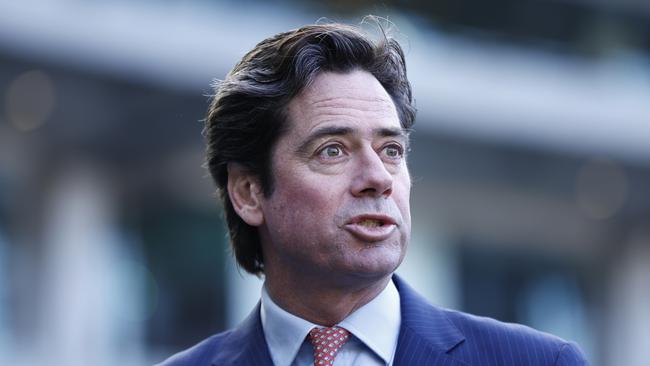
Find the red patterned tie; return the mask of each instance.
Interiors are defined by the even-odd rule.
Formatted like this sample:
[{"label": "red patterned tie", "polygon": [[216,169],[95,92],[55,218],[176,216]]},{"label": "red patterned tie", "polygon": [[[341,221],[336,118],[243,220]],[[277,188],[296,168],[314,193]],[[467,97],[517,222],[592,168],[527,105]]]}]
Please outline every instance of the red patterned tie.
[{"label": "red patterned tie", "polygon": [[314,349],[314,366],[332,366],[335,358],[340,348],[349,340],[350,334],[346,329],[335,326],[330,328],[314,328],[309,332],[309,337]]}]

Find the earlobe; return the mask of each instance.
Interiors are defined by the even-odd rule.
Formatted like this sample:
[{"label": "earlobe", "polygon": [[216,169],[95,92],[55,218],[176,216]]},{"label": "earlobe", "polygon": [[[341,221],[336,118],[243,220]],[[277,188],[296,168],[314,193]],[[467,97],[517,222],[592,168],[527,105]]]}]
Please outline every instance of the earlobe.
[{"label": "earlobe", "polygon": [[262,193],[258,178],[252,174],[241,165],[234,163],[228,163],[228,185],[227,185],[229,197],[236,212],[246,223],[252,226],[259,226],[264,222],[264,217],[261,205],[261,195]]}]

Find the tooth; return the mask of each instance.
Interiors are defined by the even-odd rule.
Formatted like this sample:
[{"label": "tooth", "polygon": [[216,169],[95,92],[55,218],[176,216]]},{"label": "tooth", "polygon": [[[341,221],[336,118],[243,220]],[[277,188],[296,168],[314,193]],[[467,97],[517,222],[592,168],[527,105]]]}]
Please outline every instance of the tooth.
[{"label": "tooth", "polygon": [[378,220],[374,220],[366,219],[368,220],[364,220],[359,223],[360,225],[365,226],[371,228],[377,227],[381,225],[381,224]]}]

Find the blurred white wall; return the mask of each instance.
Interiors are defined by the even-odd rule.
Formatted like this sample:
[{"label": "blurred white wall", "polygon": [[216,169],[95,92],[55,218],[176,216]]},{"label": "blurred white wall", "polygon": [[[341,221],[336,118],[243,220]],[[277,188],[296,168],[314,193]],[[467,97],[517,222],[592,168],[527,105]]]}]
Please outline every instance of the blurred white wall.
[{"label": "blurred white wall", "polygon": [[95,164],[87,162],[72,162],[60,170],[50,189],[45,207],[44,249],[42,275],[42,286],[43,292],[40,296],[36,345],[20,356],[27,357],[27,364],[38,364],[45,360],[54,365],[137,365],[144,361],[143,329],[141,323],[144,314],[143,303],[143,279],[133,264],[137,253],[127,249],[120,237],[116,222],[115,193],[110,183],[111,179]]}]

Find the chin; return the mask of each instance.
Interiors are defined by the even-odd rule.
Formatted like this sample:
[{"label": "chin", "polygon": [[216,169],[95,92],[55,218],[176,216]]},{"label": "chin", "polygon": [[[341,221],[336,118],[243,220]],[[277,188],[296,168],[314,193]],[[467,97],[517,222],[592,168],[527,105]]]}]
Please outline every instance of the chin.
[{"label": "chin", "polygon": [[395,254],[390,256],[382,256],[378,258],[365,258],[362,260],[351,264],[350,270],[361,277],[368,278],[382,278],[391,275],[399,266],[403,257]]}]

